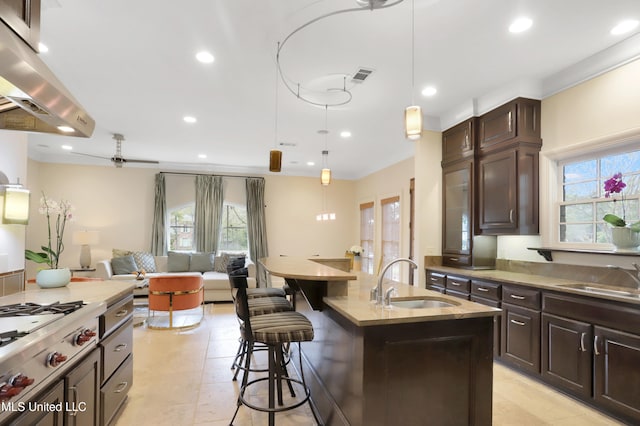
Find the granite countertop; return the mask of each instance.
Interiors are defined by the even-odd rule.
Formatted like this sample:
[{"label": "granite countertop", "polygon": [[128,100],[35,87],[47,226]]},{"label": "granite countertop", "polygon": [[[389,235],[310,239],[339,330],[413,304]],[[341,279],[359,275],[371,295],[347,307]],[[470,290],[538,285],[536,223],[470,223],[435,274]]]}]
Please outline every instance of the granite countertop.
[{"label": "granite countertop", "polygon": [[258,260],[271,275],[288,278],[307,280],[340,281],[355,280],[357,277],[355,273],[342,271],[305,258],[283,256],[285,257],[273,257],[263,258]]},{"label": "granite countertop", "polygon": [[[426,266],[425,268],[431,271],[479,279],[491,280],[509,284],[522,285],[590,297],[600,299],[604,299],[632,303],[640,306],[640,292],[632,288],[598,284],[591,282],[551,277],[547,276],[505,271],[501,270],[469,270],[443,266]],[[572,288],[572,286],[589,286],[598,287],[610,290],[634,293],[638,297],[620,295],[602,294],[592,292],[577,288]]]},{"label": "granite countertop", "polygon": [[86,303],[104,302],[108,305],[120,299],[128,294],[131,294],[135,286],[135,281],[126,281],[113,280],[109,281],[98,281],[72,282],[64,287],[43,289],[32,283],[27,283],[25,291],[13,294],[0,298],[0,305],[27,302],[43,304],[50,304],[58,301],[65,302],[80,300]]},{"label": "granite countertop", "polygon": [[493,316],[500,313],[500,309],[493,308],[442,294],[441,293],[387,280],[383,284],[383,292],[392,284],[397,289],[398,295],[393,298],[427,297],[450,302],[456,306],[446,307],[413,309],[392,307],[386,308],[376,305],[369,300],[371,288],[377,284],[377,277],[359,272],[353,272],[357,277],[357,281],[349,281],[348,296],[338,296],[326,297],[322,300],[329,306],[357,326],[374,326],[396,324],[462,319]]}]

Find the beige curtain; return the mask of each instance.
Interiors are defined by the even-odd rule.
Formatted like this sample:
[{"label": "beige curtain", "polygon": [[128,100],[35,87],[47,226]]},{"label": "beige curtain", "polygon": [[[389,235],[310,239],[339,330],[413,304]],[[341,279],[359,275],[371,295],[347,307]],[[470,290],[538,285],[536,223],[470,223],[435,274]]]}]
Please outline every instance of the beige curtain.
[{"label": "beige curtain", "polygon": [[257,275],[257,285],[260,287],[266,287],[268,282],[266,273],[257,261],[261,258],[268,256],[268,251],[266,227],[264,194],[265,182],[263,178],[246,178],[246,200],[247,222],[250,257],[256,265]]},{"label": "beige curtain", "polygon": [[159,256],[166,255],[167,250],[166,231],[165,220],[166,222],[166,201],[165,178],[164,174],[158,173],[155,177],[155,190],[154,213],[152,228],[151,251],[154,255]]},{"label": "beige curtain", "polygon": [[223,178],[219,176],[203,175],[197,175],[195,182],[196,190],[194,232],[196,243],[196,250],[199,252],[207,252],[216,253],[217,249],[220,225],[223,209],[224,196],[223,191]]}]

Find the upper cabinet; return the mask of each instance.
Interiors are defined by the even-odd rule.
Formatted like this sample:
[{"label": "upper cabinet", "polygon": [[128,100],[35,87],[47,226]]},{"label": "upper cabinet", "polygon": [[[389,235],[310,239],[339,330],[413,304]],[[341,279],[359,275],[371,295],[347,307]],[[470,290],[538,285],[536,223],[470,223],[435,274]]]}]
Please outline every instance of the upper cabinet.
[{"label": "upper cabinet", "polygon": [[540,101],[531,99],[522,98],[518,98],[479,117],[479,128],[478,147],[481,154],[501,149],[513,143],[524,142],[537,143],[541,145],[540,124]]},{"label": "upper cabinet", "polygon": [[477,118],[471,118],[443,132],[442,137],[442,163],[445,164],[464,158],[472,157],[474,153],[475,143],[475,133],[477,125]]},{"label": "upper cabinet", "polygon": [[25,41],[33,50],[37,52],[40,35],[40,20],[41,0],[0,0],[0,19]]}]

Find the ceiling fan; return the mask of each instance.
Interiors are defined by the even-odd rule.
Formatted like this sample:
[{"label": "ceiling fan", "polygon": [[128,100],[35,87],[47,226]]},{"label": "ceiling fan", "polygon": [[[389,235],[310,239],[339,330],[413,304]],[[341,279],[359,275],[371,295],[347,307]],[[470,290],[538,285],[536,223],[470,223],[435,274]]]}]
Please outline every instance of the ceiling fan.
[{"label": "ceiling fan", "polygon": [[77,154],[97,158],[106,159],[111,161],[117,168],[121,168],[124,164],[129,163],[140,163],[155,164],[159,164],[159,161],[153,160],[135,159],[125,158],[122,156],[121,147],[122,141],[125,140],[123,135],[118,133],[114,133],[113,138],[116,142],[116,152],[114,156],[110,157],[105,157],[75,152],[73,153]]}]

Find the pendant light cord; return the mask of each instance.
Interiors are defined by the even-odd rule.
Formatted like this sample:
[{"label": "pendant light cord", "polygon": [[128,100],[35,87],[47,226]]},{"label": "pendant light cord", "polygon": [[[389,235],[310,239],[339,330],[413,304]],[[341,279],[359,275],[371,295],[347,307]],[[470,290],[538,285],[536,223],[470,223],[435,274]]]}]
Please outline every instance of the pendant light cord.
[{"label": "pendant light cord", "polygon": [[414,88],[415,82],[415,16],[414,18],[415,12],[415,7],[414,0],[411,0],[411,7],[412,11],[411,16],[411,55],[412,59],[411,90],[411,101],[412,105],[415,105],[414,98],[415,86]]},{"label": "pendant light cord", "polygon": [[[277,150],[278,144],[277,145],[278,132],[278,108],[279,104],[278,99],[278,85],[279,75],[278,65],[276,60],[275,86],[275,114],[274,137],[274,146]],[[277,53],[280,49],[280,41],[277,44]]]}]

